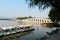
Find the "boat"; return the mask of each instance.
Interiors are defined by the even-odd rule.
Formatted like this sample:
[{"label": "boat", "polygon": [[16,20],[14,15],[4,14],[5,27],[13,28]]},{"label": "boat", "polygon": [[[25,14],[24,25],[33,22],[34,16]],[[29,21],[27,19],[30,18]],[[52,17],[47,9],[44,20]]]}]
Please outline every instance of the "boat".
[{"label": "boat", "polygon": [[25,32],[34,30],[34,27],[33,29],[32,24],[28,24],[26,25],[22,25],[14,26],[4,27],[0,27],[0,36],[4,36],[14,34],[22,32]]}]

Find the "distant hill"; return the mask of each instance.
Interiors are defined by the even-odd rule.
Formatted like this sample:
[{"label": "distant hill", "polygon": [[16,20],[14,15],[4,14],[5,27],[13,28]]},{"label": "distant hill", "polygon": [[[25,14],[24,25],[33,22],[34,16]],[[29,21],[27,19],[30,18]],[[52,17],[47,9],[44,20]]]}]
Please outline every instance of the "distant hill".
[{"label": "distant hill", "polygon": [[0,20],[11,20],[13,19],[4,18],[0,18]]}]

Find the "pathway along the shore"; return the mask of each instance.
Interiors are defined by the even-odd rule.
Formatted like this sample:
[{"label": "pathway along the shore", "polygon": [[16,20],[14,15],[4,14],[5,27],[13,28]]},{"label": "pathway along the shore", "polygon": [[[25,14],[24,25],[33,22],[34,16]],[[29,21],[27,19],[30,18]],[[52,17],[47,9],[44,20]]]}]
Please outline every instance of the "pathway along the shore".
[{"label": "pathway along the shore", "polygon": [[58,31],[58,33],[50,35],[47,39],[44,40],[60,40],[60,31]]}]

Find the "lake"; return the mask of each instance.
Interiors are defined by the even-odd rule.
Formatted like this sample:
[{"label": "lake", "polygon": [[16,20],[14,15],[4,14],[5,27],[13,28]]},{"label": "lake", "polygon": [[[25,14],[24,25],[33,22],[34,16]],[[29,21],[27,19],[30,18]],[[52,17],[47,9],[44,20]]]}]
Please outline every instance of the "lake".
[{"label": "lake", "polygon": [[[50,32],[50,31],[54,29],[52,28],[47,27],[43,27],[38,23],[32,23],[34,28],[35,28],[35,30],[28,32],[26,32],[23,34],[24,33],[20,34],[21,33],[16,34],[13,36],[12,34],[12,37],[6,37],[8,36],[4,37],[1,37],[0,40],[40,40],[40,38],[48,34],[45,32]],[[13,26],[25,24],[29,24],[28,23],[22,22],[13,21],[9,20],[0,20],[0,27],[4,27]],[[14,36],[17,35],[19,36]],[[55,27],[54,26],[54,28],[55,28]]]}]

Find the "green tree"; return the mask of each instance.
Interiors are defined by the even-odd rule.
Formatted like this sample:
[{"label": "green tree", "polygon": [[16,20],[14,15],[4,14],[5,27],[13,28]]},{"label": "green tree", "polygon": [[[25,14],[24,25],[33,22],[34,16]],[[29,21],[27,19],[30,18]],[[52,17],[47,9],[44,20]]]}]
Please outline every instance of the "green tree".
[{"label": "green tree", "polygon": [[38,6],[39,8],[43,7],[43,8],[51,6],[52,7],[54,7],[60,9],[60,0],[27,0],[27,1],[31,7]]},{"label": "green tree", "polygon": [[27,2],[28,2],[30,7],[33,7],[38,6],[39,8],[43,8],[44,9],[48,7],[52,7],[51,8],[49,15],[48,15],[51,20],[55,22],[56,22],[60,21],[60,0],[27,0]]},{"label": "green tree", "polygon": [[60,20],[60,9],[54,8],[52,8],[48,16],[49,16],[50,19],[55,22],[59,22]]},{"label": "green tree", "polygon": [[32,18],[32,16],[29,16],[29,18]]},{"label": "green tree", "polygon": [[31,16],[28,17],[24,16],[26,17],[20,17],[16,18],[16,19],[22,20],[30,18],[34,18]]}]

